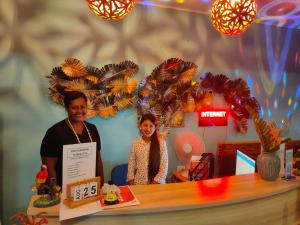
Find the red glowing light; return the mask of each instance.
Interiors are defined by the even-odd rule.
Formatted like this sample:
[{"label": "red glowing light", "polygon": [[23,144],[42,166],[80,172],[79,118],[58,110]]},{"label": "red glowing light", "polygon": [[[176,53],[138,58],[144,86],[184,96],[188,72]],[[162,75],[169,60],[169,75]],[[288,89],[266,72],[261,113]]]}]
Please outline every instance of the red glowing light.
[{"label": "red glowing light", "polygon": [[197,183],[198,191],[199,189],[199,194],[201,194],[201,196],[210,197],[217,197],[222,198],[226,192],[228,188],[228,177],[224,177],[222,178],[210,179],[201,181]]},{"label": "red glowing light", "polygon": [[210,110],[203,110],[199,111],[199,126],[226,126],[228,122],[228,111],[223,109],[214,109]]}]

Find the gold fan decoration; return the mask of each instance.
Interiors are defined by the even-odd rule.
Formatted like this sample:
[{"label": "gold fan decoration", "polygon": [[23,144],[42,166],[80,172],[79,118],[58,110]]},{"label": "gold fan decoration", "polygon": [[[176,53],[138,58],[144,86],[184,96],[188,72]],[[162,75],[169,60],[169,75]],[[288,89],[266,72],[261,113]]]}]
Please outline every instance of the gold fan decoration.
[{"label": "gold fan decoration", "polygon": [[151,74],[142,81],[139,86],[137,106],[137,111],[138,117],[147,112],[152,112],[158,117],[159,126],[160,132],[171,127],[182,127],[184,124],[184,111],[194,111],[196,107],[196,99],[194,99],[194,92],[200,87],[198,83],[193,81],[192,80],[196,72],[197,66],[191,62],[186,62],[180,59],[174,58],[170,58],[154,69]]},{"label": "gold fan decoration", "polygon": [[72,77],[81,77],[86,75],[86,71],[84,66],[78,59],[72,58],[68,58],[60,65],[62,66],[62,70],[67,76]]},{"label": "gold fan decoration", "polygon": [[81,91],[88,97],[88,104],[87,117],[92,117],[98,115],[103,118],[108,118],[115,115],[117,112],[132,106],[136,101],[135,93],[137,88],[137,82],[132,78],[138,71],[138,66],[134,63],[130,61],[125,61],[118,64],[112,64],[106,65],[100,69],[90,66],[85,67],[78,59],[72,58],[67,58],[60,66],[53,69],[50,75],[46,76],[49,80],[49,94],[52,100],[57,103],[63,105],[64,93],[68,91]]},{"label": "gold fan decoration", "polygon": [[271,121],[268,123],[262,118],[259,115],[256,111],[256,110],[252,108],[252,106],[246,104],[246,106],[245,106],[249,112],[253,120],[255,127],[263,148],[263,151],[268,152],[274,152],[280,149],[280,144],[285,140],[279,136],[281,135],[282,129],[278,128],[277,127],[274,121]]},{"label": "gold fan decoration", "polygon": [[132,9],[135,3],[135,0],[86,0],[89,7],[95,15],[107,20],[116,20],[124,18]]},{"label": "gold fan decoration", "polygon": [[216,75],[210,74],[212,73],[207,73],[202,79],[201,86],[204,88],[213,90],[215,92],[223,94],[225,100],[230,106],[230,114],[233,118],[236,130],[241,133],[246,134],[248,129],[248,119],[250,118],[250,114],[245,105],[249,106],[258,114],[260,110],[260,106],[256,98],[250,96],[250,90],[247,84],[244,80],[240,78],[235,80],[231,80],[226,76],[222,74]]},{"label": "gold fan decoration", "polygon": [[256,17],[257,11],[257,7],[256,0],[214,0],[211,11],[211,17],[212,23],[215,29],[221,33],[227,35],[237,35],[245,31],[254,21]]}]

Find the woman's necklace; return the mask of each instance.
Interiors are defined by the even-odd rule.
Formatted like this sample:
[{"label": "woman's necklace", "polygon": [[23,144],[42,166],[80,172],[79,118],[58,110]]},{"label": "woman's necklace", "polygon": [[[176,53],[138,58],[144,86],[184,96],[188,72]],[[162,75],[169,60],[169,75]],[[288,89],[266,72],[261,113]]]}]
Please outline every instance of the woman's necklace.
[{"label": "woman's necklace", "polygon": [[[79,144],[81,143],[79,138],[76,132],[75,131],[75,130],[68,117],[67,120],[69,126],[72,130],[76,137]],[[93,142],[92,138],[88,129],[84,122],[83,123],[83,124],[88,133],[90,140],[90,142]]]}]

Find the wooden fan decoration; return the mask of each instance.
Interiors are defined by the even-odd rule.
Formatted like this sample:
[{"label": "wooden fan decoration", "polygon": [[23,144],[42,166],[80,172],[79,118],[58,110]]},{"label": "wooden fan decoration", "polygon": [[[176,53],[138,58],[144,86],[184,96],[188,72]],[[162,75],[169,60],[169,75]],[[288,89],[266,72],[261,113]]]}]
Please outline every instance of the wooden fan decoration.
[{"label": "wooden fan decoration", "polygon": [[100,69],[97,68],[92,66],[88,66],[85,68],[86,72],[86,76],[84,78],[88,81],[89,81],[94,84],[95,84],[95,85],[100,83],[105,79],[103,78],[105,77],[101,76],[101,72]]},{"label": "wooden fan decoration", "polygon": [[84,66],[78,59],[72,58],[68,58],[61,64],[62,70],[67,76],[72,77],[81,77],[86,75],[86,71]]},{"label": "wooden fan decoration", "polygon": [[87,97],[88,101],[87,118],[98,115],[103,118],[108,118],[115,115],[119,111],[123,110],[135,104],[136,98],[135,92],[137,88],[137,82],[132,78],[138,71],[138,66],[134,63],[130,61],[125,61],[118,64],[112,64],[106,65],[100,69],[90,66],[85,67],[78,59],[72,58],[66,58],[60,67],[55,67],[50,74],[51,75],[46,76],[49,80],[49,94],[51,99],[56,103],[63,105],[64,94],[68,91],[78,91],[83,92]]},{"label": "wooden fan decoration", "polygon": [[[191,62],[186,62],[180,59],[174,58],[170,58],[154,69],[152,73],[141,82],[139,86],[137,106],[138,119],[143,114],[147,112],[151,112],[155,114],[158,119],[159,127],[160,131],[164,131],[170,127],[182,127],[184,123],[184,118],[183,109],[188,107],[184,107],[184,96],[189,95],[190,99],[189,104],[192,104],[193,100],[191,100],[192,96],[191,92],[198,87],[192,80],[196,72],[197,66]],[[190,105],[189,108],[193,108]]]},{"label": "wooden fan decoration", "polygon": [[254,110],[254,112],[259,113],[260,109],[260,106],[258,102],[255,97],[251,97],[249,88],[247,84],[244,80],[240,78],[235,80],[231,80],[226,76],[222,74],[216,75],[210,74],[212,73],[207,73],[202,79],[201,86],[204,88],[213,90],[215,92],[223,94],[225,100],[230,106],[230,114],[233,118],[236,130],[244,134],[247,133],[248,127],[248,123],[247,119],[251,118],[248,109],[244,106],[248,105]]},{"label": "wooden fan decoration", "polygon": [[256,0],[215,0],[212,5],[211,14],[211,20],[214,27],[217,31],[223,34],[228,35],[237,35],[245,31],[254,21],[256,17],[257,11],[257,7]]},{"label": "wooden fan decoration", "polygon": [[135,3],[135,0],[86,0],[89,7],[95,15],[107,20],[118,20],[124,18],[132,9]]}]

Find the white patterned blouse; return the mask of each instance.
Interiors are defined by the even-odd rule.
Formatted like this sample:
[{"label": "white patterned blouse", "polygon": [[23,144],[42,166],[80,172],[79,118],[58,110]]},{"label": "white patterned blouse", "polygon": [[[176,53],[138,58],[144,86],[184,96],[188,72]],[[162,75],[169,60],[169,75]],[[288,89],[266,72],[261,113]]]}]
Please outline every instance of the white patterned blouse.
[{"label": "white patterned blouse", "polygon": [[[148,177],[148,168],[149,158],[150,142],[146,143],[142,138],[139,138],[134,141],[130,152],[128,164],[128,168],[127,181],[134,180],[134,184],[149,184]],[[160,163],[159,170],[157,174],[153,180],[162,184],[166,182],[166,179],[168,167],[168,156],[166,142],[160,139]]]}]

